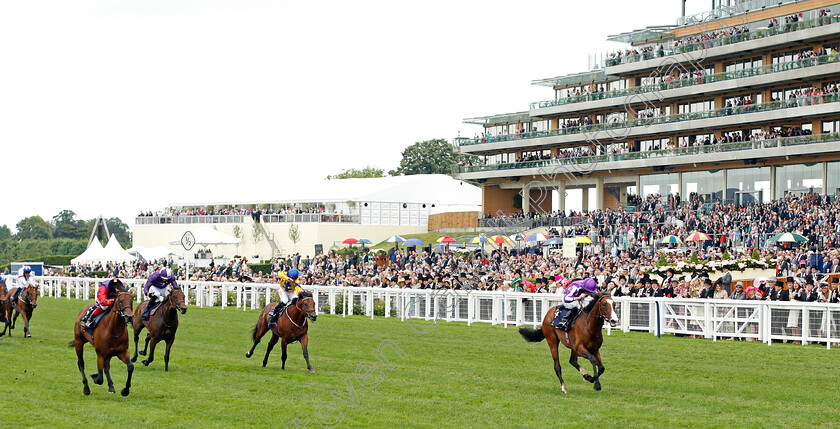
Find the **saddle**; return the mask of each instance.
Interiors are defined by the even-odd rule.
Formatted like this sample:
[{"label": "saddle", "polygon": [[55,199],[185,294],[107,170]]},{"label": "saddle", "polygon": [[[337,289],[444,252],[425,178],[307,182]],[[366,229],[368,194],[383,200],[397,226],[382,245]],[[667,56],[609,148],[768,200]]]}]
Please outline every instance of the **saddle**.
[{"label": "saddle", "polygon": [[[93,318],[90,323],[90,327],[84,330],[90,335],[92,341],[93,339],[93,332],[100,322],[105,316],[111,312],[110,307],[98,315]],[[89,309],[88,311],[91,312],[97,307],[95,306]],[[93,342],[90,343],[93,344]]]},{"label": "saddle", "polygon": [[155,314],[157,309],[160,307],[163,302],[164,301],[158,301],[154,303],[154,305],[150,308],[149,313],[149,315],[150,317]]},{"label": "saddle", "polygon": [[[554,318],[550,325],[555,328],[559,328],[562,320],[565,316],[570,310],[562,306],[556,306],[555,311]],[[569,322],[569,326],[573,326],[575,321],[580,314],[578,311],[578,314],[574,316],[574,318]]]}]

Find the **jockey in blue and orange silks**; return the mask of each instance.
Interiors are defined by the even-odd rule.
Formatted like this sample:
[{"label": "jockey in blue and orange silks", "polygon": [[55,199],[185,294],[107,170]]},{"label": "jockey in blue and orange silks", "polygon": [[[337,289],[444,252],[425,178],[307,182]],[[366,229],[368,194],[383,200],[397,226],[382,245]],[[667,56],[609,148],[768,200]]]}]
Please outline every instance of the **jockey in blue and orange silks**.
[{"label": "jockey in blue and orange silks", "polygon": [[566,332],[569,328],[569,324],[574,318],[583,308],[581,301],[588,296],[597,294],[597,286],[595,280],[591,278],[571,282],[565,290],[562,305],[569,310],[565,316],[559,324],[560,328]]},{"label": "jockey in blue and orange silks", "polygon": [[272,310],[269,315],[269,327],[272,328],[276,326],[280,314],[285,306],[297,298],[302,289],[301,288],[298,282],[299,273],[297,269],[291,268],[286,275],[281,272],[277,275],[281,282],[280,282],[282,289],[278,291],[279,297],[280,299],[278,303]]}]

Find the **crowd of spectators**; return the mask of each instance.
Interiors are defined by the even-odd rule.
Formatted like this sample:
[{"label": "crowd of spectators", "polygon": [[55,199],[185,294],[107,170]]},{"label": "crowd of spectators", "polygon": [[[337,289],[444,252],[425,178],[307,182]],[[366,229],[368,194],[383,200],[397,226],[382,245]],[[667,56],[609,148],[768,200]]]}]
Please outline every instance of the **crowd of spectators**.
[{"label": "crowd of spectators", "polygon": [[164,211],[158,211],[154,212],[150,211],[138,213],[138,217],[167,217],[190,216],[236,215],[242,215],[253,216],[261,214],[321,214],[329,212],[325,206],[317,206],[313,207],[285,207],[281,208],[263,207],[258,209],[228,208],[212,208],[208,210],[203,208],[184,210],[169,209]]}]

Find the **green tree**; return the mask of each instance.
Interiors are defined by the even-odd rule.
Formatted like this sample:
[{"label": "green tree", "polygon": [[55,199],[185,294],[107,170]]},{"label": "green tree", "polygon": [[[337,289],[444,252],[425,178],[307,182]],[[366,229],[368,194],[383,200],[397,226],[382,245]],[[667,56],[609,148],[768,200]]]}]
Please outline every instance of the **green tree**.
[{"label": "green tree", "polygon": [[[232,232],[234,237],[239,238],[237,239],[242,240],[244,236],[243,232],[240,226],[241,225],[236,224],[233,228]],[[238,253],[239,246],[241,245],[241,241],[237,243],[235,245],[237,252]]]},{"label": "green tree", "polygon": [[17,238],[19,240],[39,239],[46,240],[52,238],[52,229],[51,225],[39,216],[31,216],[21,220],[16,226],[18,231]]},{"label": "green tree", "polygon": [[9,229],[7,225],[3,224],[5,225],[0,226],[0,240],[8,240],[12,238],[12,234],[10,229]]},{"label": "green tree", "polygon": [[87,238],[90,228],[85,221],[76,219],[76,213],[71,210],[63,210],[52,218],[52,234],[53,238],[58,238],[81,239]]},{"label": "green tree", "polygon": [[328,180],[355,178],[372,178],[385,177],[384,169],[370,166],[367,166],[362,169],[357,169],[353,168],[346,170],[343,169],[341,173],[334,175],[329,175],[325,178]]},{"label": "green tree", "polygon": [[456,148],[444,139],[434,139],[416,143],[406,148],[402,153],[399,169],[390,171],[389,174],[394,175],[437,174],[451,174],[453,167],[457,165],[459,161],[468,162],[474,165],[480,163],[478,156],[461,154]]},{"label": "green tree", "polygon": [[300,240],[300,231],[299,226],[293,223],[290,226],[288,234],[289,238],[293,243],[296,251],[296,245]]},{"label": "green tree", "polygon": [[[120,218],[114,217],[105,220],[108,227],[109,232],[115,236],[122,247],[127,249],[132,247],[132,234],[129,229],[128,225],[123,222]],[[90,230],[88,228],[88,235]]]}]

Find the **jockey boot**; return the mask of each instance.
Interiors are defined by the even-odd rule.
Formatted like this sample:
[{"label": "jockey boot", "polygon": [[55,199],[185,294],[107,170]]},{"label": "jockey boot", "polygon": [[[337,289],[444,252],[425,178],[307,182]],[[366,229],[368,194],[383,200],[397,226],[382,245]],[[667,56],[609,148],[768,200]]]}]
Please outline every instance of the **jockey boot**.
[{"label": "jockey boot", "polygon": [[560,329],[566,332],[568,332],[571,326],[571,322],[580,310],[577,306],[568,311],[560,323]]},{"label": "jockey boot", "polygon": [[285,304],[281,302],[279,302],[272,310],[269,315],[269,328],[273,328],[276,327],[279,317]]},{"label": "jockey boot", "polygon": [[143,321],[148,321],[150,316],[151,311],[153,308],[156,302],[157,298],[155,295],[151,295],[149,302],[144,310],[144,312],[140,319]]},{"label": "jockey boot", "polygon": [[80,322],[81,327],[85,330],[91,329],[91,323],[94,317],[94,312],[97,307],[90,307],[85,313],[82,318]]}]

